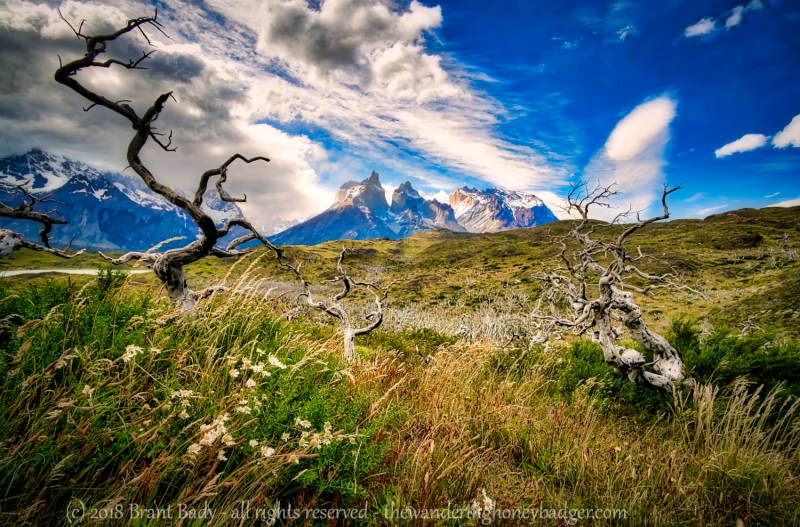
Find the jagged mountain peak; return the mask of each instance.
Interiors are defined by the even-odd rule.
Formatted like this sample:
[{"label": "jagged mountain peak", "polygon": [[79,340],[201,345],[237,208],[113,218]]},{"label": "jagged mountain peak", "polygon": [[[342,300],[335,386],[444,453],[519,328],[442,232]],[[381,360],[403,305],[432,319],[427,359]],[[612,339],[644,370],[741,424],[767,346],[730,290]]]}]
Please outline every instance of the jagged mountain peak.
[{"label": "jagged mountain peak", "polygon": [[503,230],[531,227],[557,220],[541,199],[529,192],[508,190],[498,188],[476,189],[465,186],[455,190],[449,197],[449,204],[453,207],[457,221],[471,232],[497,232]]},{"label": "jagged mountain peak", "polygon": [[342,185],[335,195],[335,202],[333,207],[347,206],[352,205],[365,209],[364,212],[382,215],[389,209],[389,205],[386,200],[385,191],[380,182],[378,173],[373,171],[370,176],[359,183],[353,181],[349,181]]}]

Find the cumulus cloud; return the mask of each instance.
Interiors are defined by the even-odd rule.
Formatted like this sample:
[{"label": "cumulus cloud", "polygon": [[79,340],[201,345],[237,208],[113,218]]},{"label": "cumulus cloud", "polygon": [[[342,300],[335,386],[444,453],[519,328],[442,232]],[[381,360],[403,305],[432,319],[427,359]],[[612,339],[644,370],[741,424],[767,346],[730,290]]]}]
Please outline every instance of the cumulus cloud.
[{"label": "cumulus cloud", "polygon": [[683,35],[688,38],[709,34],[717,29],[717,20],[713,17],[705,17],[696,23],[686,28]]},{"label": "cumulus cloud", "polygon": [[650,206],[660,195],[660,190],[664,181],[663,167],[665,163],[664,152],[670,136],[669,126],[676,114],[677,101],[668,96],[664,95],[644,102],[635,108],[617,123],[610,135],[604,147],[592,160],[584,173],[583,179],[591,185],[597,182],[605,186],[615,184],[614,188],[622,193],[610,202],[614,209],[595,209],[594,213],[600,217],[607,219],[613,218],[622,209],[627,209],[630,205],[635,210],[643,210]]},{"label": "cumulus cloud", "polygon": [[785,148],[791,144],[794,147],[800,147],[800,115],[796,115],[792,120],[785,128],[773,137],[772,143],[775,148]]},{"label": "cumulus cloud", "polygon": [[[193,192],[199,174],[235,153],[270,156],[270,164],[232,166],[226,189],[233,195],[248,194],[248,203],[240,205],[248,219],[268,230],[276,218],[303,218],[327,208],[333,201],[331,190],[320,182],[323,172],[332,187],[361,176],[334,164],[324,146],[302,135],[282,132],[283,125],[300,124],[323,130],[359,159],[350,166],[364,166],[371,158],[420,180],[429,188],[449,188],[457,183],[426,167],[445,167],[493,185],[532,191],[562,185],[567,171],[559,166],[560,158],[539,144],[535,148],[508,142],[497,135],[496,126],[506,110],[497,102],[472,90],[456,63],[451,71],[444,70],[442,57],[426,52],[425,39],[441,22],[441,9],[413,2],[402,8],[382,0],[325,0],[315,10],[300,0],[208,0],[203,3],[175,0],[158,10],[173,41],[151,34],[158,51],[149,62],[150,71],[130,71],[112,68],[78,74],[82,83],[114,99],[131,99],[140,112],[159,94],[172,89],[179,104],[170,102],[158,122],[165,131],[171,128],[178,153],[169,154],[149,146],[142,155],[161,181]],[[0,2],[0,69],[16,75],[0,75],[0,155],[17,154],[35,146],[119,172],[125,166],[124,153],[131,131],[126,122],[100,107],[83,113],[86,102],[69,90],[51,82],[58,59],[80,56],[84,48],[50,6],[21,0]],[[63,1],[60,8],[69,20],[87,19],[87,32],[105,31],[119,27],[129,18],[152,12],[152,4],[128,0],[105,0],[103,4]],[[133,34],[109,45],[109,55],[121,59],[139,56],[146,44],[140,36]]]},{"label": "cumulus cloud", "polygon": [[280,59],[302,68],[315,80],[329,81],[336,80],[352,83],[354,76],[362,87],[369,88],[376,84],[395,98],[423,101],[458,95],[461,90],[451,80],[441,67],[439,57],[427,54],[423,46],[425,33],[441,25],[442,20],[441,7],[427,7],[414,0],[405,12],[392,11],[388,5],[380,1],[358,0],[325,0],[316,11],[303,0],[277,0],[264,3],[259,32],[258,51],[264,55]]},{"label": "cumulus cloud", "polygon": [[746,134],[743,137],[725,145],[715,151],[715,156],[718,158],[722,158],[730,155],[734,153],[744,152],[756,149],[765,145],[770,137],[760,134]]},{"label": "cumulus cloud", "polygon": [[[313,166],[326,158],[322,148],[305,137],[288,135],[268,125],[253,125],[250,119],[247,75],[230,62],[219,60],[205,53],[199,44],[184,42],[157,42],[157,35],[150,35],[157,44],[157,51],[147,63],[148,71],[129,71],[121,68],[97,69],[80,73],[77,78],[88,88],[116,100],[125,99],[141,114],[161,92],[172,91],[178,104],[170,100],[159,120],[163,132],[172,129],[177,152],[168,154],[153,145],[144,149],[142,158],[160,182],[193,193],[202,172],[221,163],[236,151],[246,156],[265,155],[273,160],[268,164],[233,164],[225,189],[233,196],[248,195],[248,202],[239,204],[247,218],[271,232],[271,223],[281,216],[295,217],[317,211],[332,200],[332,195],[320,186]],[[65,61],[82,56],[86,49],[52,8],[45,5],[16,1],[0,6],[0,69],[17,73],[0,77],[0,128],[4,141],[0,156],[22,153],[35,146],[116,172],[125,168],[125,149],[132,136],[129,123],[99,106],[85,113],[86,100],[51,81],[60,55]],[[87,20],[83,30],[88,33],[105,32],[122,26],[128,18],[152,11],[150,6],[127,3],[121,6],[66,2],[60,6],[67,20]],[[109,44],[109,55],[116,58],[138,57],[147,46],[142,37],[132,34]]]}]

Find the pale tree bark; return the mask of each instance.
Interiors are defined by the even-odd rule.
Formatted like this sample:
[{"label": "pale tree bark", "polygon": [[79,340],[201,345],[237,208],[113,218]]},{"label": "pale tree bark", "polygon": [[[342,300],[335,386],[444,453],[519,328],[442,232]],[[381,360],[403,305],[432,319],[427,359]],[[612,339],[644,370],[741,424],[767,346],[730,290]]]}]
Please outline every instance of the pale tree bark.
[{"label": "pale tree bark", "polygon": [[[108,43],[129,32],[138,30],[150,44],[144,29],[148,27],[163,32],[156,12],[154,16],[128,20],[126,26],[111,34],[90,36],[82,33],[83,21],[77,30],[70,26],[77,37],[85,41],[87,52],[83,57],[63,65],[55,72],[55,80],[71,89],[91,102],[86,111],[96,106],[104,107],[118,114],[129,121],[135,131],[127,150],[127,160],[130,166],[152,192],[162,196],[189,215],[201,230],[200,238],[182,248],[169,250],[162,253],[128,253],[116,259],[101,255],[116,265],[140,258],[146,261],[166,288],[170,300],[178,303],[186,309],[192,309],[197,302],[197,294],[188,287],[183,267],[207,256],[227,257],[242,254],[236,247],[247,241],[257,240],[280,256],[280,250],[260,235],[252,225],[243,219],[228,220],[221,228],[217,228],[212,218],[202,210],[201,206],[210,178],[217,177],[216,188],[222,201],[244,202],[247,198],[234,198],[227,195],[222,186],[227,179],[227,171],[230,164],[237,160],[249,163],[256,161],[270,161],[266,157],[258,156],[249,159],[237,153],[233,155],[219,167],[211,169],[202,174],[193,200],[185,198],[169,187],[159,182],[141,160],[140,153],[150,138],[165,151],[176,151],[172,146],[172,132],[164,143],[160,138],[165,136],[157,131],[154,124],[164,109],[164,105],[170,98],[174,99],[171,92],[160,95],[152,105],[139,116],[126,101],[113,101],[86,88],[73,77],[82,70],[93,67],[108,68],[115,65],[130,69],[145,69],[139,65],[155,51],[143,52],[140,58],[126,62],[111,59],[101,62],[95,59],[105,52]],[[218,240],[227,235],[235,225],[252,232],[248,235],[235,240],[225,250],[215,246]]]},{"label": "pale tree bark", "polygon": [[[602,348],[605,361],[633,382],[655,389],[671,392],[679,385],[693,386],[694,380],[686,377],[681,357],[665,338],[649,328],[634,298],[634,294],[651,295],[661,290],[689,292],[707,300],[704,293],[681,283],[675,271],[660,275],[651,275],[638,268],[636,263],[646,259],[660,260],[637,249],[637,256],[630,257],[624,244],[634,232],[652,223],[670,217],[665,198],[681,186],[669,189],[665,185],[662,197],[663,212],[661,216],[642,220],[636,213],[636,223],[621,225],[621,221],[631,214],[630,210],[620,214],[609,225],[590,220],[589,209],[595,206],[607,207],[606,198],[619,193],[608,187],[597,186],[592,191],[584,184],[573,186],[564,209],[569,214],[578,217],[566,235],[550,237],[562,246],[558,259],[561,266],[536,276],[543,284],[542,296],[531,315],[539,332],[532,340],[533,345],[547,342],[557,329],[570,328],[577,335],[589,334]],[[618,343],[626,329],[633,341],[654,356],[650,364],[643,353]],[[643,287],[637,287],[625,281],[633,277],[650,284]],[[607,230],[611,236],[602,237],[596,232],[601,229]],[[568,253],[568,244],[577,245],[577,250]],[[568,310],[559,309],[565,304],[569,306]],[[590,295],[596,288],[598,296]]]},{"label": "pale tree bark", "polygon": [[[310,307],[320,310],[341,321],[344,339],[345,358],[350,362],[355,356],[355,336],[367,334],[381,326],[383,319],[383,303],[386,299],[390,288],[398,281],[394,281],[384,288],[376,283],[355,281],[347,274],[343,266],[345,255],[353,250],[343,247],[337,264],[338,276],[325,282],[332,283],[342,282],[343,290],[333,297],[329,301],[315,300],[311,292],[309,283],[300,275],[302,261],[293,266],[288,263],[281,262],[282,267],[294,273],[304,288],[304,293],[299,296],[306,296],[307,303]],[[374,296],[376,310],[365,316],[369,324],[361,328],[354,327],[342,301],[346,299],[351,292],[358,287],[367,288]]]},{"label": "pale tree bark", "polygon": [[12,195],[17,192],[23,195],[22,203],[14,207],[8,206],[0,201],[0,216],[15,219],[34,221],[42,224],[42,228],[39,232],[43,245],[27,241],[19,234],[7,229],[0,229],[0,259],[8,256],[14,251],[24,247],[33,250],[45,252],[67,259],[77,256],[86,250],[81,250],[73,254],[66,254],[72,243],[72,239],[64,251],[50,247],[49,236],[54,224],[64,224],[68,222],[52,217],[50,214],[59,212],[55,210],[47,212],[38,212],[34,210],[37,203],[62,203],[50,198],[50,195],[36,196],[26,189],[31,180],[19,184],[3,185],[1,190]]}]

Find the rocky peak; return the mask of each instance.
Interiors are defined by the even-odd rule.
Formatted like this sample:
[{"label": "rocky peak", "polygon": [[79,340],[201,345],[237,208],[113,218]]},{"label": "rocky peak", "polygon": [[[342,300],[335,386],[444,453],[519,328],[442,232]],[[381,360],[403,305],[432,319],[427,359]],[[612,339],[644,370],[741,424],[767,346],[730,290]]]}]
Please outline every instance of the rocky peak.
[{"label": "rocky peak", "polygon": [[386,212],[389,208],[385,195],[385,191],[382,186],[379,180],[379,174],[374,171],[369,177],[359,183],[354,181],[349,181],[342,185],[335,195],[335,202],[334,207],[349,205],[354,205],[358,207],[364,207],[373,213],[382,214]]},{"label": "rocky peak", "polygon": [[412,187],[411,183],[407,181],[396,188],[392,196],[392,201],[390,209],[392,213],[398,214],[407,209],[412,208],[417,208],[424,200],[418,192]]}]

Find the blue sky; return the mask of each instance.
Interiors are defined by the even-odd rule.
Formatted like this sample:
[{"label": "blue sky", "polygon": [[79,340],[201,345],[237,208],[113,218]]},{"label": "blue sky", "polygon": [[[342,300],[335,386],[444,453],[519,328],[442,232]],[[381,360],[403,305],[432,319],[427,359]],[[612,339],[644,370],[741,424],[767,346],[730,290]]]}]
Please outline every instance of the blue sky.
[{"label": "blue sky", "polygon": [[[54,10],[58,6],[71,21],[86,18],[88,31],[108,29],[159,7],[160,17],[172,39],[152,36],[158,50],[148,72],[110,70],[90,73],[85,80],[110,97],[131,99],[141,107],[169,88],[179,101],[160,118],[174,130],[178,153],[148,152],[148,161],[163,182],[191,189],[198,174],[237,150],[247,155],[268,154],[273,161],[265,167],[238,167],[228,191],[249,196],[243,212],[267,230],[282,218],[306,218],[330,206],[335,189],[349,179],[361,180],[377,169],[388,192],[407,179],[424,194],[442,199],[460,185],[532,191],[554,206],[561,202],[570,181],[616,182],[624,193],[613,205],[643,209],[657,202],[662,183],[686,187],[671,200],[673,217],[697,217],[737,208],[800,203],[800,116],[800,64],[800,3],[785,1],[700,2],[696,1],[626,2],[452,1],[328,0],[310,3],[305,0],[105,1],[9,0],[0,6],[0,61],[22,60],[42,66],[25,72],[34,81],[0,84],[0,154],[9,155],[37,147],[120,171],[130,131],[108,114],[83,112],[72,98],[51,82],[53,56],[80,53],[73,38]],[[147,47],[135,34],[112,49],[122,59]]]}]

